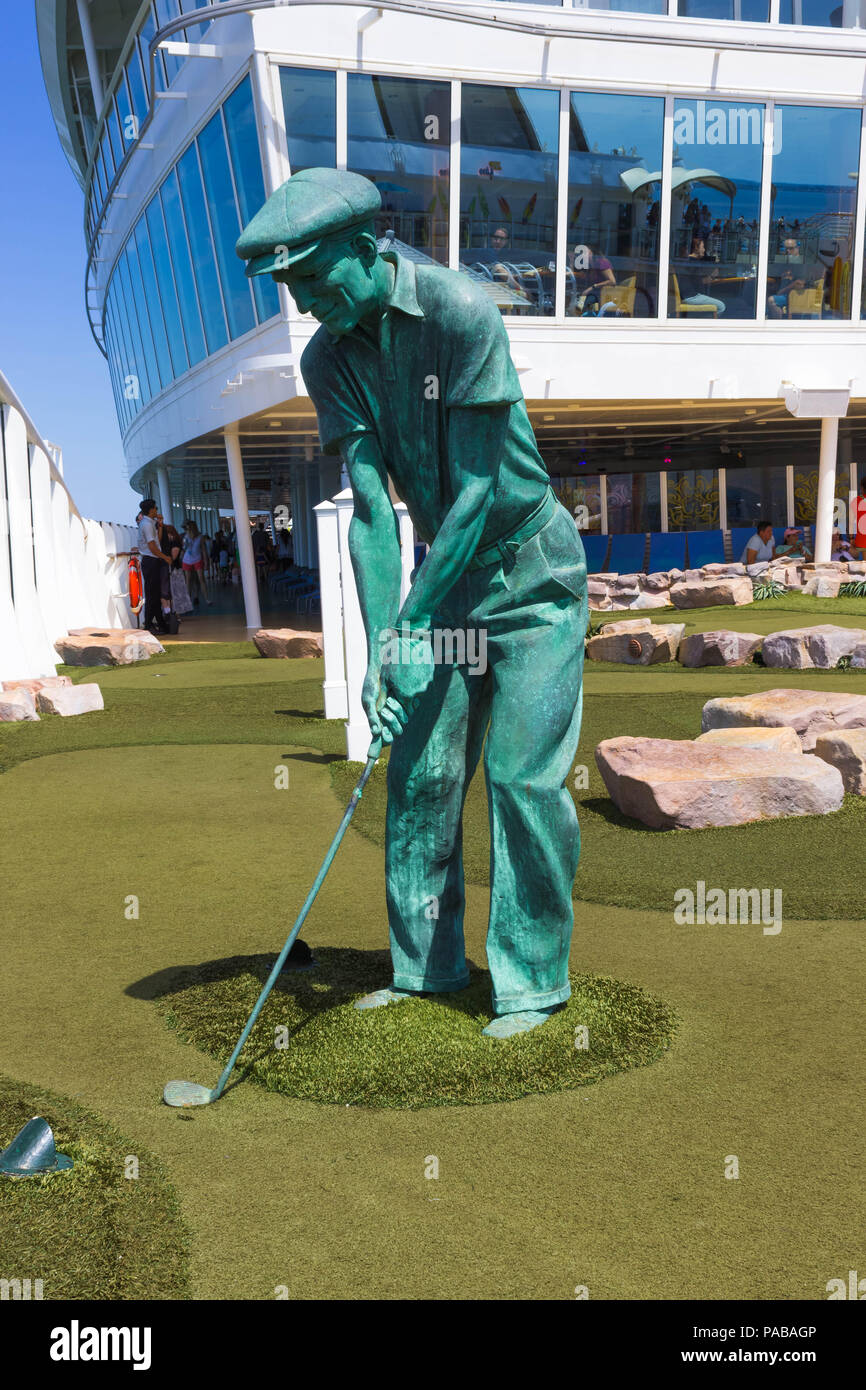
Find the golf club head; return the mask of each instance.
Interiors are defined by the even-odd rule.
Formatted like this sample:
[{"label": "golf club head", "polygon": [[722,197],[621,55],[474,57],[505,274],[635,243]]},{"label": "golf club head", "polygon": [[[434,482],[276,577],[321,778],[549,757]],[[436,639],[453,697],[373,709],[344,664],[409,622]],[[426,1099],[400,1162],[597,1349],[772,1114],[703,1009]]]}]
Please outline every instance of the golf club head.
[{"label": "golf club head", "polygon": [[210,1104],[214,1098],[213,1091],[196,1083],[180,1080],[172,1080],[165,1086],[163,1096],[164,1102],[171,1107],[184,1108]]}]

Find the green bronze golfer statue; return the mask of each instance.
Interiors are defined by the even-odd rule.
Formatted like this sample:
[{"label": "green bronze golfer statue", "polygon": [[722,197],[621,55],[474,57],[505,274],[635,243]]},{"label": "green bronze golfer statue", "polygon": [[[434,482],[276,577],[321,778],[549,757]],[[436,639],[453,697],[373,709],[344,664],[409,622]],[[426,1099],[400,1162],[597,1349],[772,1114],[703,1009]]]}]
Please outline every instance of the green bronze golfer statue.
[{"label": "green bronze golfer statue", "polygon": [[[565,783],[576,755],[581,718],[583,654],[587,615],[585,558],[575,522],[554,496],[538,451],[499,310],[483,288],[464,274],[378,250],[374,220],[382,202],[373,182],[350,172],[319,168],[300,171],[278,189],[244,230],[237,247],[250,276],[271,273],[321,325],[304,351],[300,366],[317,413],[322,450],[343,457],[355,499],[349,546],[369,647],[362,702],[373,734],[392,744],[387,776],[386,891],[393,970],[392,984],[357,1002],[368,1009],[424,994],[456,992],[468,984],[463,932],[462,811],[483,745],[491,834],[488,954],[495,1018],[483,1032],[500,1039],[542,1024],[569,997],[568,960],[573,923],[572,888],[580,851],[576,810]],[[389,494],[389,474],[429,552],[400,608],[401,559],[396,518]],[[436,635],[477,634],[471,649],[486,651],[486,666],[437,658]]]}]

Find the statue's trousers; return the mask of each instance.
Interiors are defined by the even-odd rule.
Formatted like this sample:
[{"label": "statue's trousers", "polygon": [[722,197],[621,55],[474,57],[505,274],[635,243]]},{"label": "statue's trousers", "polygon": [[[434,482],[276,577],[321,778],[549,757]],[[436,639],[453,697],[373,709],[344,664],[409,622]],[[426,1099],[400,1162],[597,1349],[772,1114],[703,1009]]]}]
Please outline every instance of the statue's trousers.
[{"label": "statue's trousers", "polygon": [[[467,790],[483,748],[490,817],[490,911],[487,947],[496,1014],[549,1007],[569,998],[568,959],[573,923],[572,889],[580,848],[576,810],[566,782],[575,759],[581,722],[583,658],[587,613],[585,556],[578,532],[569,513],[560,505],[538,535],[506,550],[501,564],[467,571],[450,592],[434,622],[435,675],[389,755],[386,850],[386,886],[395,986],[405,989],[437,991],[460,990],[468,981],[463,935],[464,902],[462,813]],[[462,664],[447,659],[460,654],[461,633],[467,659]]]}]

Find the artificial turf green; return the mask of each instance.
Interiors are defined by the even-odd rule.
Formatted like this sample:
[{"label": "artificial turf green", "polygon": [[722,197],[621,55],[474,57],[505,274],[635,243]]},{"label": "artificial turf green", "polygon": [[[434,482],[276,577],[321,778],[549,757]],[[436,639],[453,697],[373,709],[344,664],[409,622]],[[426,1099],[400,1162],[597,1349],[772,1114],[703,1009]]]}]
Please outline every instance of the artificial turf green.
[{"label": "artificial turf green", "polygon": [[[318,948],[316,969],[289,973],[280,976],[239,1059],[239,1071],[271,1090],[300,1099],[346,1105],[407,1109],[498,1102],[570,1089],[657,1060],[670,1044],[678,1024],[673,1010],[638,987],[605,977],[571,975],[572,994],[566,1006],[535,1031],[503,1041],[484,1037],[481,1030],[491,1019],[489,973],[470,964],[470,985],[459,993],[416,999],[362,1012],[353,1008],[353,1000],[380,987],[390,974],[388,952]],[[167,1024],[224,1065],[275,962],[271,956],[216,961],[182,973],[159,1002]]]},{"label": "artificial turf green", "polygon": [[[71,1156],[75,1166],[69,1171],[26,1178],[0,1177],[0,1247],[3,1278],[28,1280],[42,1280],[42,1299],[179,1300],[189,1298],[189,1237],[179,1212],[178,1198],[158,1157],[122,1135],[103,1119],[68,1098],[2,1076],[0,1086],[0,1148],[36,1113],[51,1124],[58,1152]],[[131,1157],[138,1160],[138,1176],[126,1176]]]}]

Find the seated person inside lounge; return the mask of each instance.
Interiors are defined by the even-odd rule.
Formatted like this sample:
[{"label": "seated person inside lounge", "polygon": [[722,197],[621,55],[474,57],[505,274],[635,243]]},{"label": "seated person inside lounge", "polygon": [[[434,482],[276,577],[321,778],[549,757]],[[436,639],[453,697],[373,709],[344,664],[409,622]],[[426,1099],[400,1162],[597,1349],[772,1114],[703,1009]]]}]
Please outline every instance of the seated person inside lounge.
[{"label": "seated person inside lounge", "polygon": [[[682,304],[699,306],[714,306],[718,315],[725,312],[726,304],[721,300],[708,295],[706,289],[719,273],[714,257],[708,254],[703,237],[693,237],[691,249],[685,261],[676,263],[676,271]],[[694,262],[707,262],[712,268],[698,268]]]},{"label": "seated person inside lounge", "polygon": [[775,558],[786,560],[804,559],[811,562],[812,555],[799,528],[790,527],[785,530],[782,544],[776,548]]},{"label": "seated person inside lounge", "polygon": [[767,562],[775,558],[775,548],[772,522],[761,519],[756,526],[755,533],[749,538],[740,558],[740,562],[746,565]]},{"label": "seated person inside lounge", "polygon": [[850,560],[858,560],[862,558],[863,552],[852,545],[851,541],[842,537],[838,530],[833,530],[831,545],[831,560],[846,562]]},{"label": "seated person inside lounge", "polygon": [[603,255],[595,253],[588,244],[578,244],[574,249],[572,267],[577,295],[576,306],[578,313],[583,316],[614,314],[617,306],[612,302],[601,304],[600,299],[601,293],[606,286],[616,286],[616,279],[611,262]]},{"label": "seated person inside lounge", "polygon": [[[802,292],[810,285],[814,285],[823,278],[823,269],[817,265],[805,265],[799,241],[794,238],[786,238],[783,242],[777,260],[770,269],[770,280],[775,286],[767,301],[767,314],[768,318],[781,319],[789,316],[788,298],[791,292]],[[789,268],[794,264],[803,268],[795,271]]]}]

